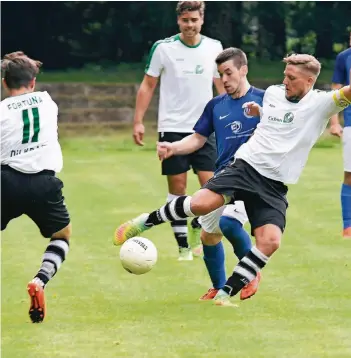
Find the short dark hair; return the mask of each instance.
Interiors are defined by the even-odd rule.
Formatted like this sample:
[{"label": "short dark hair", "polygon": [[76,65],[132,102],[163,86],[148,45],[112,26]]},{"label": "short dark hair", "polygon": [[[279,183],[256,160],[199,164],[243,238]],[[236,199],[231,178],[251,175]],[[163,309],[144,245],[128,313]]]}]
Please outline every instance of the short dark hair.
[{"label": "short dark hair", "polygon": [[2,76],[5,81],[7,86],[11,89],[18,89],[22,87],[28,87],[29,83],[36,77],[42,64],[40,61],[34,60],[30,58],[21,51],[13,52],[12,53],[6,54],[1,62],[1,68]]},{"label": "short dark hair", "polygon": [[180,1],[177,3],[176,12],[178,16],[188,11],[199,11],[199,12],[202,17],[204,16],[205,6],[205,2],[203,1]]},{"label": "short dark hair", "polygon": [[230,47],[222,51],[217,57],[215,61],[217,65],[219,65],[231,59],[233,60],[235,66],[239,69],[243,66],[248,64],[247,58],[245,53],[241,49],[237,48]]}]

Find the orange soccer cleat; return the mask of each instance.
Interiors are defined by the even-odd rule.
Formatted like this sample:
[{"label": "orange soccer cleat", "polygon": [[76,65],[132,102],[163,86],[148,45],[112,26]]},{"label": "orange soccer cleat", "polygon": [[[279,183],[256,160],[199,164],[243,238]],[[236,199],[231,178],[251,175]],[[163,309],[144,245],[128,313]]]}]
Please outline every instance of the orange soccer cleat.
[{"label": "orange soccer cleat", "polygon": [[351,238],[351,227],[348,227],[344,229],[343,232],[343,237],[346,238]]},{"label": "orange soccer cleat", "polygon": [[243,300],[247,299],[251,297],[257,292],[260,280],[261,280],[261,274],[262,273],[258,272],[256,278],[245,286],[241,291],[240,295],[240,299]]},{"label": "orange soccer cleat", "polygon": [[38,283],[33,280],[33,281],[29,282],[27,286],[28,293],[30,297],[31,300],[29,312],[29,315],[33,323],[39,323],[43,321],[44,320],[46,311],[45,302],[44,288]]},{"label": "orange soccer cleat", "polygon": [[212,300],[216,295],[218,291],[218,289],[212,288],[210,288],[204,295],[199,298],[199,300],[203,301],[208,300]]}]

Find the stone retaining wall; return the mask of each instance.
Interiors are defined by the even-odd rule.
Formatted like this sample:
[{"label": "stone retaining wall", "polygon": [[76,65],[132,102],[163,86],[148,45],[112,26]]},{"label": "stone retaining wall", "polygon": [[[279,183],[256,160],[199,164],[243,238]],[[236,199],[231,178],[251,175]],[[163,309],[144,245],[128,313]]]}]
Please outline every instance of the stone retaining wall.
[{"label": "stone retaining wall", "polygon": [[[72,125],[88,124],[121,125],[131,123],[133,119],[136,93],[140,84],[100,84],[78,83],[37,83],[37,90],[47,90],[59,106],[59,119],[60,123],[68,123]],[[158,89],[157,89],[147,112],[145,119],[147,121],[156,122],[157,117],[158,97]],[[256,87],[267,88],[271,83],[259,82],[261,83],[253,83]],[[316,87],[324,90],[328,88],[328,84],[321,84]]]}]

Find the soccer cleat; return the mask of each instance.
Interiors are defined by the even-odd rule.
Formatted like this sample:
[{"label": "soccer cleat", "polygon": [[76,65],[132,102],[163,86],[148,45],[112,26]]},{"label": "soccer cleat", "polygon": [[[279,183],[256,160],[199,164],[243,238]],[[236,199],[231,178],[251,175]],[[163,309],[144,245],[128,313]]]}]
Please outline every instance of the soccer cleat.
[{"label": "soccer cleat", "polygon": [[230,297],[225,291],[221,290],[219,290],[215,297],[213,298],[215,306],[232,307],[238,307],[238,305],[233,303],[230,301]]},{"label": "soccer cleat", "polygon": [[28,293],[30,297],[31,302],[30,303],[29,315],[32,322],[35,323],[39,323],[43,321],[45,317],[46,309],[45,302],[44,289],[42,285],[38,283],[38,282],[35,278],[34,280],[28,283],[27,287]]},{"label": "soccer cleat", "polygon": [[192,261],[193,259],[193,255],[191,249],[192,248],[188,248],[180,247],[179,250],[179,254],[178,261]]},{"label": "soccer cleat", "polygon": [[130,220],[123,224],[118,227],[115,232],[114,243],[114,245],[118,246],[123,244],[124,242],[133,237],[137,236],[143,232],[149,229],[149,227],[145,226],[145,223],[149,216],[149,214],[145,213],[137,217],[131,220]]},{"label": "soccer cleat", "polygon": [[351,238],[351,227],[347,227],[349,228],[345,228],[343,231],[343,237],[346,238]]},{"label": "soccer cleat", "polygon": [[243,300],[247,299],[251,297],[257,292],[260,280],[261,280],[261,273],[259,272],[258,271],[257,275],[254,280],[253,280],[244,287],[241,291],[240,295],[240,299]]},{"label": "soccer cleat", "polygon": [[219,290],[214,288],[210,288],[204,295],[199,298],[200,301],[212,300],[215,297]]},{"label": "soccer cleat", "polygon": [[196,258],[202,256],[203,252],[203,247],[201,239],[201,226],[198,221],[196,217],[195,219],[193,219],[190,226],[189,235],[189,242],[192,249],[193,254]]},{"label": "soccer cleat", "polygon": [[203,254],[203,247],[201,243],[200,245],[193,247],[192,246],[192,250],[193,256],[198,257],[202,256]]}]

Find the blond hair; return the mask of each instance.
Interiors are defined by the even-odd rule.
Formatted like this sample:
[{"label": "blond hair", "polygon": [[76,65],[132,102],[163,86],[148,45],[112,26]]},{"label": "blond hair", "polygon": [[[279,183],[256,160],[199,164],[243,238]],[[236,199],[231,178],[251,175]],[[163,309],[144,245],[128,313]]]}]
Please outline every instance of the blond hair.
[{"label": "blond hair", "polygon": [[314,56],[306,54],[291,54],[283,59],[283,63],[284,62],[288,65],[293,65],[301,67],[302,69],[307,71],[316,77],[318,77],[320,73],[321,68],[321,64]]}]

